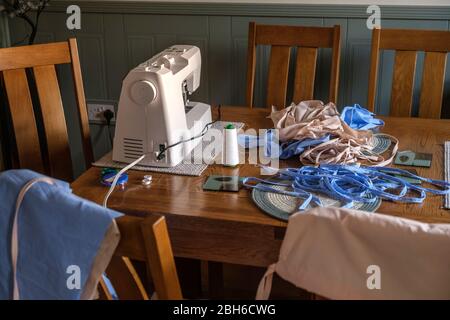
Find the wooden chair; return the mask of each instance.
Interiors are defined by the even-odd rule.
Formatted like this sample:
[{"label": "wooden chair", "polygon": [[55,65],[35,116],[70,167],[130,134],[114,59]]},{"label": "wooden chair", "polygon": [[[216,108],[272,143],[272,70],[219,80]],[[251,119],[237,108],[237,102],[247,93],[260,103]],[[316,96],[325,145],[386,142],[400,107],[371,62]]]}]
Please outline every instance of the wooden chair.
[{"label": "wooden chair", "polygon": [[[147,218],[143,218],[128,216],[123,216],[116,220],[121,236],[120,242],[108,267],[106,272],[114,287],[119,299],[130,300],[148,300],[150,296],[147,292],[143,283],[130,260],[141,261],[146,263],[153,287],[158,299],[167,300],[178,300],[182,299],[182,295],[175,264],[167,228],[165,218],[161,216],[151,216]],[[107,299],[113,299],[112,294],[104,282],[100,280],[100,297]]]},{"label": "wooden chair", "polygon": [[446,31],[412,30],[392,29],[374,29],[372,35],[372,45],[367,106],[369,110],[374,111],[380,50],[396,50],[391,93],[390,116],[410,117],[412,107],[416,66],[417,51],[425,51],[425,57],[420,96],[419,117],[428,118],[440,118],[442,105],[447,53],[450,51],[450,32]]},{"label": "wooden chair", "polygon": [[339,74],[340,48],[340,26],[328,27],[310,27],[267,25],[258,25],[254,22],[250,22],[249,26],[248,43],[247,82],[247,92],[246,101],[248,106],[253,107],[253,102],[256,60],[256,45],[270,45],[271,49],[268,74],[266,104],[269,108],[273,105],[280,108],[285,107],[286,103],[290,54],[291,47],[297,47],[296,63],[293,100],[297,103],[304,100],[310,100],[314,98],[314,87],[318,48],[332,48],[332,58],[329,95],[329,101],[337,102]]},{"label": "wooden chair", "polygon": [[[12,160],[12,167],[19,168],[28,168],[51,176],[69,181],[73,179],[72,165],[67,130],[59,85],[54,65],[65,64],[71,64],[83,147],[86,167],[90,167],[93,157],[82,77],[76,39],[70,39],[66,42],[44,44],[0,49],[0,72],[3,77],[3,83],[7,97],[11,122],[15,140],[15,147],[11,147]],[[29,82],[30,78],[36,87],[40,108],[33,106],[33,96],[30,92]],[[38,132],[41,122],[45,133],[43,137],[39,136]]]}]

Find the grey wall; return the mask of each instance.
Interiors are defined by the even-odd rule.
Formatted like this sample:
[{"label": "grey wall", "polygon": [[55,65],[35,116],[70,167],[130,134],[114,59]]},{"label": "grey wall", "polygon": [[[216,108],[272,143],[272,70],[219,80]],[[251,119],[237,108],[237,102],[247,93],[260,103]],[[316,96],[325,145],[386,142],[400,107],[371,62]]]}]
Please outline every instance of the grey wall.
[{"label": "grey wall", "polygon": [[[354,103],[366,105],[371,33],[366,27],[366,6],[318,5],[283,5],[180,3],[110,2],[78,2],[82,10],[82,29],[75,32],[68,31],[65,26],[67,16],[65,9],[71,2],[56,1],[42,17],[37,42],[64,40],[75,35],[78,39],[87,100],[117,100],[120,94],[121,80],[131,68],[172,44],[180,43],[193,44],[200,47],[203,58],[201,87],[196,94],[196,99],[214,104],[218,103],[236,105],[244,104],[245,96],[247,36],[249,20],[261,23],[324,26],[341,25],[342,35],[341,75],[338,103],[340,107]],[[450,30],[450,7],[382,7],[382,27]],[[83,167],[74,103],[67,70],[61,69],[60,73],[64,95],[66,116],[69,124],[69,135],[73,146],[72,150],[76,174],[82,173]],[[387,52],[382,56],[377,112],[383,114],[388,111],[393,53]],[[325,50],[320,53],[316,86],[316,97],[326,101],[328,93],[329,51]],[[257,51],[260,63],[257,68],[256,104],[264,105],[266,68],[270,50],[263,47]],[[99,157],[110,148],[105,128],[97,125],[91,125],[95,156]],[[11,43],[19,42],[29,31],[20,20],[9,20]],[[450,72],[447,72],[446,93],[450,93]],[[420,77],[423,56],[418,65],[418,77]],[[421,87],[418,80],[417,90]]]}]

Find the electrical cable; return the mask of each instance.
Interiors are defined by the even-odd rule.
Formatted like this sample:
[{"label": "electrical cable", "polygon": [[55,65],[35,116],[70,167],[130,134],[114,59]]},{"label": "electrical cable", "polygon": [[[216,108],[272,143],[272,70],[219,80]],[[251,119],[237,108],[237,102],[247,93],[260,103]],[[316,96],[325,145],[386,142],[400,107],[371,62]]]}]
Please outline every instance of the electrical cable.
[{"label": "electrical cable", "polygon": [[181,140],[171,145],[167,146],[164,147],[159,153],[156,160],[160,160],[164,158],[165,153],[167,150],[183,143],[189,142],[196,139],[203,137],[207,132],[209,128],[209,126],[211,126],[215,123],[221,120],[221,106],[219,103],[218,108],[218,115],[217,119],[205,125],[205,126],[199,135],[189,138],[190,139]]},{"label": "electrical cable", "polygon": [[107,126],[108,131],[108,135],[111,146],[112,148],[113,146],[113,140],[111,131],[111,127],[109,123]]},{"label": "electrical cable", "polygon": [[113,140],[111,130],[111,121],[114,117],[114,112],[108,109],[103,112],[103,115],[106,120],[107,127],[108,131],[109,140],[112,148],[113,145]]},{"label": "electrical cable", "polygon": [[107,208],[107,204],[108,200],[116,185],[121,175],[134,166],[144,159],[147,154],[144,154],[137,159],[123,168],[116,174],[112,183],[105,197],[104,196],[103,207]]},{"label": "electrical cable", "polygon": [[[123,168],[116,174],[112,183],[107,193],[104,198],[103,207],[107,208],[107,203],[110,196],[114,190],[121,175],[144,159],[149,153],[145,153],[137,159]],[[164,152],[168,149],[185,142],[191,141],[195,139],[203,137],[207,131],[209,126],[221,120],[221,105],[218,105],[218,117],[216,120],[206,124],[202,131],[200,135],[191,138],[186,140],[182,140],[174,144],[169,146],[163,150],[162,150],[160,154]]]}]

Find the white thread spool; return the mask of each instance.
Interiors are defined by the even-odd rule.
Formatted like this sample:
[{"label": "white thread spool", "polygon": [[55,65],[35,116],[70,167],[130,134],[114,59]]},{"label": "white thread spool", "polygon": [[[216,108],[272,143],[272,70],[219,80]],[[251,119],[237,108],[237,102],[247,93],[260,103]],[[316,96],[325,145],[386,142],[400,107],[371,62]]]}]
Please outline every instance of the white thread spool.
[{"label": "white thread spool", "polygon": [[225,166],[235,166],[239,164],[239,154],[237,136],[237,129],[232,124],[228,124],[223,131],[223,137],[222,160],[222,164]]}]

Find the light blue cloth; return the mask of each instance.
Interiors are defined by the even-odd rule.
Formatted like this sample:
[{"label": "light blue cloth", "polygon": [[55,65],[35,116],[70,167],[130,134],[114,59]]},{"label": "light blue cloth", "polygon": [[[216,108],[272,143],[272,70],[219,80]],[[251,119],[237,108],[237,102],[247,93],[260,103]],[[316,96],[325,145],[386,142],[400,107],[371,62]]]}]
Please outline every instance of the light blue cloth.
[{"label": "light blue cloth", "polygon": [[238,135],[238,144],[243,147],[250,149],[258,147],[264,147],[264,155],[267,157],[274,158],[287,159],[296,155],[303,153],[307,147],[318,145],[329,140],[331,135],[326,135],[317,139],[306,138],[301,140],[293,140],[285,142],[280,145],[278,143],[277,137],[273,129],[266,131],[264,135],[260,136],[242,134]]},{"label": "light blue cloth", "polygon": [[353,106],[346,106],[341,113],[341,119],[349,125],[352,129],[361,130],[369,130],[385,124],[381,119],[374,118],[375,114],[362,107],[358,104],[354,104]]},{"label": "light blue cloth", "polygon": [[[56,186],[38,182],[26,193],[18,214],[19,252],[17,266],[17,279],[21,299],[79,299],[87,279],[91,271],[91,267],[104,236],[113,219],[121,215],[120,213],[107,209],[72,194],[68,183],[54,179],[57,183]],[[13,290],[13,274],[11,256],[11,239],[16,199],[23,186],[29,181],[43,175],[27,170],[11,170],[0,173],[0,299],[11,299]],[[67,279],[71,274],[67,273],[67,267],[74,265],[79,266],[81,273],[81,289],[71,289],[67,288]]]},{"label": "light blue cloth", "polygon": [[293,156],[298,155],[304,152],[307,148],[311,146],[315,146],[330,140],[330,135],[326,135],[322,137],[317,139],[308,138],[300,140],[293,140],[284,143],[280,145],[281,152],[279,156],[280,159],[287,159]]},{"label": "light blue cloth", "polygon": [[259,147],[264,147],[264,156],[272,158],[278,157],[279,153],[279,145],[277,137],[275,134],[275,130],[269,129],[263,135],[255,136],[257,135],[239,134],[238,137],[238,144],[242,147],[247,149],[251,149]]}]

